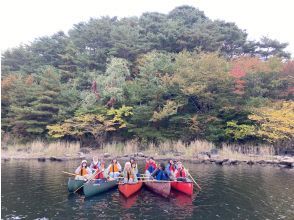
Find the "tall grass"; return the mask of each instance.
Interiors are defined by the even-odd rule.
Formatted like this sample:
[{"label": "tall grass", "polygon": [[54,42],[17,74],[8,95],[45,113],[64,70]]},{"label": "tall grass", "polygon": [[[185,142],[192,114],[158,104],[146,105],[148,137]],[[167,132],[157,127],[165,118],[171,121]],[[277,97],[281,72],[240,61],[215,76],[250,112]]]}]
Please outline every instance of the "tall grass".
[{"label": "tall grass", "polygon": [[[142,149],[137,141],[129,141],[125,143],[118,142],[108,143],[101,148],[95,150],[91,149],[87,151],[88,156],[99,155],[106,153],[108,153],[112,156],[122,156],[127,155],[129,156],[135,153],[140,152],[144,153],[145,155],[163,158],[172,158],[177,156],[188,159],[195,157],[202,152],[211,152],[211,150],[215,148],[214,144],[210,142],[201,140],[197,140],[192,142],[188,145],[181,141],[171,142],[173,141],[167,141],[157,145],[150,143]],[[76,143],[59,142],[47,143],[40,141],[35,141],[29,144],[23,145],[12,144],[8,145],[6,150],[2,150],[2,155],[6,157],[27,158],[56,156],[59,157],[77,157],[80,150],[80,144],[76,142]],[[268,160],[273,158],[275,152],[273,146],[227,145],[229,144],[223,144],[221,148],[219,149],[216,157],[222,159],[245,160]]]},{"label": "tall grass", "polygon": [[272,159],[275,154],[275,151],[273,146],[269,145],[251,146],[253,145],[231,145],[223,144],[221,149],[219,152],[219,154],[221,158],[225,158],[239,160],[267,160]]},{"label": "tall grass", "polygon": [[129,155],[138,152],[138,144],[132,141],[129,141],[125,143],[118,142],[108,143],[102,146],[103,147],[92,152],[95,154],[109,153],[110,155],[114,156]]},{"label": "tall grass", "polygon": [[171,157],[175,155],[175,154],[184,156],[185,157],[191,157],[201,152],[210,152],[211,149],[213,149],[213,144],[209,142],[205,141],[198,140],[192,142],[188,145],[181,141],[173,142],[165,142],[161,143],[158,147],[153,144],[148,145],[145,151],[145,153],[149,154],[150,155],[158,155],[162,156]]},{"label": "tall grass", "polygon": [[[115,143],[107,144],[101,149],[96,150],[95,153],[100,154],[104,153],[108,153],[113,156],[117,156],[130,155],[140,151],[146,155],[164,158],[171,158],[177,156],[184,158],[191,158],[195,157],[200,153],[206,152],[210,153],[214,149],[216,148],[213,143],[206,141],[201,140],[197,140],[192,142],[188,145],[181,141],[173,142],[164,142],[158,145],[150,143],[142,149],[139,148],[139,143],[132,141],[123,144],[121,143]],[[274,155],[274,150],[273,146],[261,145],[262,146],[239,145],[233,145],[223,144],[221,148],[218,151],[217,158],[221,159],[244,160],[262,160],[272,159]]]},{"label": "tall grass", "polygon": [[1,153],[3,156],[10,157],[28,158],[39,157],[49,157],[53,156],[62,157],[75,157],[77,156],[79,151],[80,151],[80,144],[77,142],[67,143],[69,142],[62,142],[58,141],[58,142],[47,143],[38,140],[30,143],[21,145],[17,144],[10,144],[6,146],[5,150],[2,150]]}]

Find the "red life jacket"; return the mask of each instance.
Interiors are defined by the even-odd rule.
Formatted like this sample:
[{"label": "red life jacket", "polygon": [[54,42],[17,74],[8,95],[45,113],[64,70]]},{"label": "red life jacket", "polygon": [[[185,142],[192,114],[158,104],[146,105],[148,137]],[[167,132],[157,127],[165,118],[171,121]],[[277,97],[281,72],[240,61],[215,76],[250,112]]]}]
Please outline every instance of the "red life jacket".
[{"label": "red life jacket", "polygon": [[155,170],[156,168],[156,163],[153,163],[153,162],[148,165],[152,166]]},{"label": "red life jacket", "polygon": [[176,176],[175,174],[176,178],[182,177],[186,177],[186,171],[183,169],[177,169]]},{"label": "red life jacket", "polygon": [[174,165],[170,164],[169,169],[170,171],[174,172],[175,170]]},{"label": "red life jacket", "polygon": [[100,179],[104,178],[104,176],[103,172],[98,171],[98,172],[95,177],[95,179]]},{"label": "red life jacket", "polygon": [[99,179],[104,178],[104,175],[102,171],[103,170],[99,170],[98,163],[95,165],[93,165],[93,169],[97,170],[94,172],[96,172],[95,179]]}]

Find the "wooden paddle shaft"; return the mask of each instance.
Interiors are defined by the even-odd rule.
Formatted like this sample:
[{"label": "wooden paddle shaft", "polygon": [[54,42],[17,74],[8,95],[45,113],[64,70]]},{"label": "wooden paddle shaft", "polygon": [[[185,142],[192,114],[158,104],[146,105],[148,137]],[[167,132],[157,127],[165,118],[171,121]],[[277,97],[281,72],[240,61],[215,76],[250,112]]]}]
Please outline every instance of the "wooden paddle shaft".
[{"label": "wooden paddle shaft", "polygon": [[191,175],[187,169],[188,176],[189,175],[195,184],[199,189],[200,191],[201,189],[201,188],[197,183],[193,177]]},{"label": "wooden paddle shaft", "polygon": [[80,176],[77,174],[71,173],[64,171],[61,172],[63,173],[74,176]]},{"label": "wooden paddle shaft", "polygon": [[[93,175],[92,173],[92,178],[88,179],[88,181],[87,182],[92,180],[93,178],[94,177],[104,171],[101,171],[97,173],[98,169]],[[74,191],[74,193],[75,193],[85,185],[83,183],[83,185],[79,187],[79,188]]]}]

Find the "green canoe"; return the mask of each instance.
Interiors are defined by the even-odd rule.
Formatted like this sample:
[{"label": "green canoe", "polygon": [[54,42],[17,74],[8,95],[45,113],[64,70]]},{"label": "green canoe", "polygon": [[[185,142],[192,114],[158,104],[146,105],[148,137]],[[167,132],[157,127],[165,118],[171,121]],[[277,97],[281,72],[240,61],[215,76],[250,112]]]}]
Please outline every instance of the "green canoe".
[{"label": "green canoe", "polygon": [[88,197],[102,193],[111,189],[115,187],[117,187],[117,180],[107,181],[108,180],[103,180],[97,181],[97,179],[94,183],[94,181],[86,182],[83,188],[83,190],[86,198],[87,197]]},{"label": "green canoe", "polygon": [[73,192],[75,191],[85,183],[85,181],[81,180],[76,180],[72,178],[69,178],[68,183],[68,190],[69,192]]}]

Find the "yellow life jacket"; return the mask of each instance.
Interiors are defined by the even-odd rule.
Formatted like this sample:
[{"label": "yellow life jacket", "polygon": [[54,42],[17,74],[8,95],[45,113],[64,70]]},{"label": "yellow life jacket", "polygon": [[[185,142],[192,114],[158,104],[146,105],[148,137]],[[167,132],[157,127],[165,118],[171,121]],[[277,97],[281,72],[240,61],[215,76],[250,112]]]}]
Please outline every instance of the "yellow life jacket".
[{"label": "yellow life jacket", "polygon": [[134,174],[133,176],[134,172],[130,171],[127,171],[127,176],[125,178],[129,179],[128,180],[132,178],[133,180],[134,178]]},{"label": "yellow life jacket", "polygon": [[112,164],[109,170],[109,172],[119,172],[119,169],[117,164]]}]

